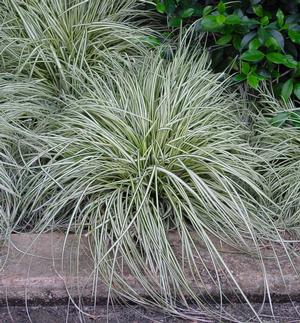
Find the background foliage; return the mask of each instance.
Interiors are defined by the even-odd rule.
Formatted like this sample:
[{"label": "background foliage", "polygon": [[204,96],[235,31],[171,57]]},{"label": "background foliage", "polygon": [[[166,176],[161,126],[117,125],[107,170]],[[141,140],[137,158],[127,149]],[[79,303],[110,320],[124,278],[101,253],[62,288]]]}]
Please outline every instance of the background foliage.
[{"label": "background foliage", "polygon": [[286,100],[292,96],[295,100],[300,100],[300,72],[299,53],[300,49],[299,0],[289,1],[273,1],[255,0],[231,1],[166,0],[159,0],[156,4],[157,11],[167,15],[169,28],[178,27],[182,24],[189,24],[199,19],[195,26],[197,30],[209,33],[208,43],[211,48],[214,67],[218,72],[232,65],[233,71],[237,73],[236,81],[246,81],[250,87],[257,88],[260,82],[264,80],[269,80],[273,82],[274,90],[276,94]]}]

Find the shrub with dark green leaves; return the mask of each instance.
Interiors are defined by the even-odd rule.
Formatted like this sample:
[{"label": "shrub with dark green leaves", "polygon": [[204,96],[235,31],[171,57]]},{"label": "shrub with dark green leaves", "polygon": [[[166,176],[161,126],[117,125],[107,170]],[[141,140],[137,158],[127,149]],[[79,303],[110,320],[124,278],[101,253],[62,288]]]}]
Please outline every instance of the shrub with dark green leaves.
[{"label": "shrub with dark green leaves", "polygon": [[300,98],[300,0],[282,1],[273,2],[264,0],[222,1],[178,0],[157,0],[156,8],[161,13],[167,14],[169,27],[177,27],[183,24],[189,24],[199,19],[195,26],[197,30],[206,32],[210,35],[208,43],[211,47],[214,67],[218,70],[223,70],[229,66],[233,66],[233,71],[237,73],[236,81],[246,81],[250,87],[257,88],[261,80],[272,80],[275,92],[285,100],[288,100],[291,96],[296,100]]}]

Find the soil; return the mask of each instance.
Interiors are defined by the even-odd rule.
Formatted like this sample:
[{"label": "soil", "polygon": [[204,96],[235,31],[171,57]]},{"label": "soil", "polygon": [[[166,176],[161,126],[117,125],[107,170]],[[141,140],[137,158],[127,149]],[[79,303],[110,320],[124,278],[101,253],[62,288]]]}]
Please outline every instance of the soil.
[{"label": "soil", "polygon": [[[150,323],[154,322],[167,323],[174,323],[185,322],[196,323],[196,320],[189,320],[177,319],[161,313],[148,310],[135,306],[130,307],[118,306],[107,310],[106,306],[88,307],[83,308],[86,312],[95,314],[95,318],[89,318],[83,315],[73,306],[59,305],[61,306],[34,306],[26,308],[25,306],[12,306],[0,308],[0,323],[9,323],[13,322],[20,323],[61,323],[65,322],[76,323],[83,323],[81,322],[92,323],[104,322],[113,323]],[[274,318],[268,305],[264,310],[261,314],[262,323],[300,323],[300,303],[283,303],[281,304],[273,304]],[[235,316],[236,322],[258,322],[258,319],[248,320],[253,316],[248,307],[244,304],[234,304],[230,305],[226,304],[223,309]],[[260,304],[253,304],[256,310],[260,310]],[[232,322],[234,321],[214,320],[212,322]]]}]

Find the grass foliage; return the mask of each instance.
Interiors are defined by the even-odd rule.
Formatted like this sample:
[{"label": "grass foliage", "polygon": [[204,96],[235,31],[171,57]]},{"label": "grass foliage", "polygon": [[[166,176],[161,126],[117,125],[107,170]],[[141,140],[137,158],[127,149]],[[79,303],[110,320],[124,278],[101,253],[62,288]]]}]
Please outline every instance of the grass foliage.
[{"label": "grass foliage", "polygon": [[[289,127],[289,119],[279,126],[273,122],[281,118],[283,109],[292,117],[295,107],[277,101],[265,90],[257,111],[253,112],[250,104],[224,73],[216,74],[211,71],[207,53],[182,35],[173,54],[164,59],[165,49],[161,46],[150,50],[146,36],[155,34],[148,28],[142,27],[147,19],[140,11],[140,1],[91,1],[5,0],[1,3],[0,50],[1,54],[0,95],[0,238],[7,239],[10,232],[44,232],[60,229],[89,239],[94,262],[94,281],[95,291],[100,278],[109,288],[109,297],[116,296],[145,305],[151,305],[185,317],[189,313],[200,320],[203,312],[209,313],[204,300],[197,295],[207,277],[222,291],[220,271],[230,280],[238,294],[253,308],[213,242],[217,238],[244,252],[250,253],[259,258],[264,271],[263,245],[280,243],[287,253],[285,232],[297,232],[299,213],[299,127]],[[141,298],[130,283],[124,280],[124,270],[136,277],[147,298]],[[208,268],[201,256],[199,241],[208,250],[214,270]],[[178,258],[171,236],[180,236],[182,257]],[[192,299],[199,307],[196,313],[186,304]],[[266,298],[272,299],[266,279]],[[260,321],[259,315],[253,310],[256,320]],[[188,276],[194,277],[193,287]]]},{"label": "grass foliage", "polygon": [[117,60],[119,55],[145,55],[147,51],[146,42],[147,37],[154,32],[149,29],[140,25],[145,19],[139,10],[135,0],[100,1],[87,1],[77,0],[73,1],[57,0],[53,1],[45,0],[35,0],[31,1],[25,0],[4,0],[0,5],[1,12],[0,39],[0,47],[3,69],[16,75],[24,74],[43,79],[56,89],[61,96],[71,91],[74,79],[73,77],[79,69],[97,69],[100,62],[105,61],[108,54],[114,52]]},{"label": "grass foliage", "polygon": [[300,186],[299,182],[300,170],[300,146],[299,135],[300,133],[299,126],[294,126],[295,121],[299,119],[299,109],[291,101],[287,103],[281,102],[274,98],[272,94],[265,89],[261,96],[261,108],[255,120],[255,130],[254,141],[256,146],[260,153],[270,166],[266,168],[262,167],[261,172],[268,182],[268,186],[273,200],[280,208],[281,212],[277,213],[278,225],[293,232],[299,238],[299,233],[300,215],[299,211],[300,203]]},{"label": "grass foliage", "polygon": [[17,166],[15,160],[10,154],[5,147],[1,147],[0,154],[0,243],[9,238],[9,235],[12,229],[14,224],[16,205],[19,196],[17,186],[17,175],[14,166]]},{"label": "grass foliage", "polygon": [[[37,186],[39,193],[32,193],[40,196],[51,191],[55,200],[61,194],[61,202],[53,203],[49,201],[49,209],[56,208],[55,214],[64,213],[70,202],[77,204],[82,193],[82,203],[90,199],[90,194],[101,199],[91,204],[99,207],[85,210],[102,216],[100,210],[106,209],[107,201],[114,196],[111,202],[112,208],[126,197],[126,203],[123,207],[128,219],[139,218],[136,212],[143,214],[155,214],[170,226],[178,227],[188,219],[192,227],[200,228],[204,227],[211,232],[226,231],[235,237],[238,229],[249,233],[247,218],[255,218],[259,224],[257,199],[264,199],[263,186],[264,180],[254,169],[258,158],[246,141],[249,131],[242,121],[239,114],[244,107],[237,93],[228,93],[228,80],[221,81],[222,75],[214,75],[207,67],[208,60],[206,54],[199,56],[196,52],[192,55],[185,50],[177,53],[170,63],[160,58],[160,53],[129,63],[126,71],[116,64],[113,69],[107,68],[105,72],[106,80],[92,78],[93,83],[84,89],[80,99],[69,98],[66,103],[66,109],[52,120],[53,132],[40,137],[48,147],[47,154],[54,156],[44,168],[48,178],[43,187]],[[87,191],[83,193],[82,189],[88,187]],[[64,188],[58,193],[59,187]],[[32,195],[27,198],[32,201]],[[224,226],[229,225],[225,231]]]}]

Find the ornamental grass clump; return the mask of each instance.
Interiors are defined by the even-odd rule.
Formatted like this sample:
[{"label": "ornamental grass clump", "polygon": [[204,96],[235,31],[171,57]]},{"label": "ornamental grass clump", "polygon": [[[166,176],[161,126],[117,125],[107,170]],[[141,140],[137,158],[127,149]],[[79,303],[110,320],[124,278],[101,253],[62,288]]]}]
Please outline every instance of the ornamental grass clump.
[{"label": "ornamental grass clump", "polygon": [[279,206],[280,212],[276,213],[277,226],[292,233],[299,238],[300,211],[300,126],[300,109],[291,101],[286,103],[278,100],[268,91],[265,88],[261,95],[260,101],[254,124],[254,142],[258,152],[267,163],[269,167],[261,167],[261,172],[267,181],[272,200]]},{"label": "ornamental grass clump", "polygon": [[[212,237],[217,237],[240,249],[260,256],[259,240],[274,235],[270,214],[264,208],[267,198],[263,192],[265,183],[263,178],[255,169],[258,157],[248,142],[250,131],[242,119],[246,105],[223,74],[215,74],[210,71],[207,54],[197,48],[192,51],[186,45],[179,48],[172,60],[164,60],[160,51],[127,62],[126,68],[117,62],[101,66],[104,78],[94,75],[77,76],[81,91],[81,98],[66,97],[64,110],[54,116],[49,116],[48,123],[51,131],[38,132],[27,131],[27,140],[39,142],[42,147],[27,165],[33,170],[24,190],[21,217],[27,223],[31,222],[34,232],[43,232],[55,228],[64,228],[67,233],[74,232],[80,236],[88,237],[95,263],[95,286],[99,275],[109,288],[109,296],[117,295],[138,303],[159,306],[174,313],[183,312],[189,298],[195,300],[199,306],[198,314],[204,307],[184,273],[183,268],[188,268],[199,287],[203,286],[202,275],[195,263],[202,260],[195,241],[202,241],[208,250],[216,270],[220,268],[226,273],[239,293],[246,297],[212,242]],[[148,298],[141,298],[123,277],[124,267],[128,269],[141,285]],[[181,241],[182,259],[177,259],[169,238],[170,233],[179,235]],[[222,292],[219,280],[215,279],[212,283],[219,286],[221,298]],[[202,263],[204,272],[208,268]]]},{"label": "ornamental grass clump", "polygon": [[[0,186],[2,190],[0,200],[3,213],[0,217],[2,221],[10,225],[9,227],[15,231],[26,231],[30,230],[32,224],[27,225],[19,215],[22,209],[23,197],[27,182],[35,169],[26,163],[35,159],[39,159],[39,153],[38,149],[42,149],[38,142],[34,140],[34,136],[41,132],[47,131],[49,125],[48,121],[49,117],[57,114],[62,107],[60,101],[55,97],[53,92],[43,81],[18,77],[17,79],[13,74],[3,73],[0,76],[0,166],[1,164],[0,175],[4,182]],[[31,140],[27,140],[29,133]]]},{"label": "ornamental grass clump", "polygon": [[30,79],[27,77],[15,77],[15,75],[7,73],[2,73],[0,76],[0,115],[2,119],[0,134],[2,136],[11,136],[7,132],[9,128],[13,129],[15,127],[20,130],[21,128],[32,129],[44,128],[47,124],[47,119],[49,114],[58,114],[62,107],[60,100],[56,97],[54,92],[42,80],[34,79]]},{"label": "ornamental grass clump", "polygon": [[97,69],[99,62],[106,60],[107,53],[115,52],[115,60],[125,56],[145,55],[149,50],[147,37],[152,34],[151,28],[143,26],[146,18],[139,8],[138,2],[134,0],[100,1],[31,0],[3,0],[0,5],[1,16],[0,31],[0,67],[3,72],[12,73],[16,76],[22,74],[43,80],[57,92],[56,96],[62,96],[66,93],[72,92],[72,87],[75,80],[74,75],[81,69]]}]

